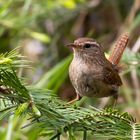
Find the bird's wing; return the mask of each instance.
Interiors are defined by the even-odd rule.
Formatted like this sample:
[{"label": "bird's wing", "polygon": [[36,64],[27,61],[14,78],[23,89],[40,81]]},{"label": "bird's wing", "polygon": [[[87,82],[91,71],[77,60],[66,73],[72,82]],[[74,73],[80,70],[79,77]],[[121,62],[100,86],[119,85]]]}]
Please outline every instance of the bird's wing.
[{"label": "bird's wing", "polygon": [[104,68],[104,74],[103,75],[104,79],[103,79],[105,83],[112,85],[114,85],[121,86],[122,84],[122,82],[120,76],[119,77],[118,72],[113,69],[113,67],[107,66],[105,67]]}]

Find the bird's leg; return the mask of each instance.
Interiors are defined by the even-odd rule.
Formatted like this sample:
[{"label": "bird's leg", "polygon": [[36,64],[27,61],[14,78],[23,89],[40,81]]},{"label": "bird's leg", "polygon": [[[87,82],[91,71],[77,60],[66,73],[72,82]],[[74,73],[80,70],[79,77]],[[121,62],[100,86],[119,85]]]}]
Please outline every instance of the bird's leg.
[{"label": "bird's leg", "polygon": [[76,98],[68,102],[67,104],[72,104],[77,101],[81,99],[82,97],[78,94],[76,92]]},{"label": "bird's leg", "polygon": [[115,108],[117,103],[118,98],[118,94],[114,94],[116,95],[113,95],[114,99],[113,108]]}]

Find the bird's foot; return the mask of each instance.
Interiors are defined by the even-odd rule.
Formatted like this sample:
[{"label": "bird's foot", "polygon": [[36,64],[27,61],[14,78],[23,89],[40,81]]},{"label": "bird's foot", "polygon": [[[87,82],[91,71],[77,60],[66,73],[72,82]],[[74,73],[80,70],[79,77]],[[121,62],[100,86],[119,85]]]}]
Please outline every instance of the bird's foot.
[{"label": "bird's foot", "polygon": [[70,105],[76,102],[77,101],[79,101],[82,97],[78,94],[77,94],[75,99],[72,100],[67,103],[67,105]]}]

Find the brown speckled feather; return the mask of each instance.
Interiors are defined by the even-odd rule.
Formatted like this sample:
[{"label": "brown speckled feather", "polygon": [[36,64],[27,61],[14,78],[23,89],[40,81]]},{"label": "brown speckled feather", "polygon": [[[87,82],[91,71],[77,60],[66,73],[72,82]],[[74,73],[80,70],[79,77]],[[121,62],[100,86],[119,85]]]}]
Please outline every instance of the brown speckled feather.
[{"label": "brown speckled feather", "polygon": [[122,84],[122,82],[120,77],[116,71],[115,72],[115,68],[113,71],[113,68],[106,66],[104,68],[103,74],[104,72],[104,82],[108,84],[113,85],[121,86]]}]

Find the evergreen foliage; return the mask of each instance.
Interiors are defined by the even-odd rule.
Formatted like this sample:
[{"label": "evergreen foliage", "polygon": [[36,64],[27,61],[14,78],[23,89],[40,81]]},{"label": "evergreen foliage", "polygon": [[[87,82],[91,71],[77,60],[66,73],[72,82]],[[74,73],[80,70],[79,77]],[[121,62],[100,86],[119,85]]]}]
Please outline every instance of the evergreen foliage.
[{"label": "evergreen foliage", "polygon": [[[16,73],[17,71],[17,67],[21,66],[19,63],[20,61],[24,62],[22,66],[26,64],[27,64],[26,60],[21,60],[22,57],[15,50],[11,52],[4,55],[1,55],[0,74],[0,120],[6,120],[10,119],[9,124],[11,123],[12,126],[11,131],[12,133],[9,132],[10,126],[4,132],[3,138],[8,137],[10,133],[13,138],[17,138],[20,136],[15,136],[14,132],[20,133],[25,130],[30,132],[33,128],[37,134],[35,139],[40,136],[44,136],[51,140],[57,138],[59,139],[64,133],[68,134],[69,139],[73,140],[76,139],[76,133],[80,133],[83,132],[83,139],[86,139],[88,136],[88,134],[94,137],[106,138],[120,140],[126,140],[131,139],[136,140],[140,139],[140,124],[137,124],[135,119],[129,114],[127,112],[121,113],[118,110],[109,108],[102,110],[97,109],[93,107],[85,108],[74,105],[72,106],[67,104],[61,100],[49,90],[41,88],[41,89],[32,85],[28,86],[23,83],[22,79],[18,77]],[[70,63],[67,60],[66,63]],[[28,133],[28,138],[30,137]]]}]

